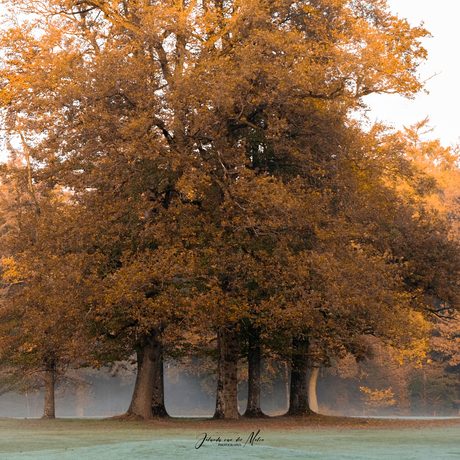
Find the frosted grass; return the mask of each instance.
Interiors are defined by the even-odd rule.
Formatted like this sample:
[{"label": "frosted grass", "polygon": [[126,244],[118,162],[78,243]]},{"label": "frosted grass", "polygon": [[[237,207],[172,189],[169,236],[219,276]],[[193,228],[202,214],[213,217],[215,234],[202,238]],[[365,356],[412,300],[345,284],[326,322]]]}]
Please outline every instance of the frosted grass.
[{"label": "frosted grass", "polygon": [[[195,459],[260,459],[383,460],[389,459],[408,460],[460,459],[460,427],[433,428],[373,429],[323,429],[262,431],[260,435],[265,440],[259,444],[236,447],[223,447],[213,443],[204,444],[199,449],[195,448],[200,429],[157,429],[151,425],[137,425],[89,420],[25,421],[31,424],[1,420],[0,425],[0,460],[46,460],[100,460]],[[219,433],[217,428],[209,429],[208,435],[232,437],[250,433],[228,430]]]}]

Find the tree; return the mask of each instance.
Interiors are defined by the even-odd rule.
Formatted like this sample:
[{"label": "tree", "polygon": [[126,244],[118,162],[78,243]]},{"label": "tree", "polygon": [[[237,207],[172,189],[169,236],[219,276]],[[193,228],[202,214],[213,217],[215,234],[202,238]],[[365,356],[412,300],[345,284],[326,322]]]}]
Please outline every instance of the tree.
[{"label": "tree", "polygon": [[10,388],[45,388],[44,418],[55,418],[54,388],[68,366],[77,366],[83,363],[93,343],[86,341],[84,310],[85,300],[90,294],[88,285],[93,274],[87,270],[87,258],[73,246],[66,223],[73,210],[66,202],[66,193],[61,190],[50,190],[42,184],[32,182],[29,157],[23,166],[18,157],[16,151],[8,165],[4,165],[1,172],[2,185],[0,206],[4,220],[0,242],[2,257],[2,317],[0,361],[6,368],[4,381]]},{"label": "tree", "polygon": [[[248,272],[257,273],[256,256],[241,253],[241,248],[294,228],[301,209],[309,212],[317,194],[326,194],[342,141],[333,134],[336,126],[344,126],[347,112],[361,104],[361,98],[373,92],[396,92],[410,97],[422,88],[414,70],[426,54],[419,41],[427,32],[389,14],[384,1],[351,2],[334,0],[309,2],[251,0],[243,2],[129,1],[45,1],[12,0],[5,3],[41,19],[4,30],[1,45],[6,57],[2,75],[1,101],[5,124],[13,115],[20,118],[25,134],[34,136],[33,157],[37,164],[36,175],[43,181],[72,189],[76,203],[101,225],[87,234],[96,239],[93,249],[105,259],[105,269],[97,271],[106,288],[98,315],[104,323],[116,325],[125,348],[144,349],[159,326],[171,320],[171,299],[178,298],[184,309],[174,317],[192,318],[200,307],[217,319],[208,325],[219,331],[221,397],[226,403],[221,411],[223,418],[237,417],[235,347],[238,321],[248,313],[247,293],[239,293]],[[122,277],[136,268],[141,271],[153,269],[155,275],[130,298],[124,294],[133,286]],[[150,416],[145,396],[138,412]],[[115,279],[123,287],[118,293],[109,287]],[[154,259],[165,269],[164,276],[151,264]],[[287,236],[275,240],[278,248],[282,248]],[[187,283],[173,281],[176,274]]]}]

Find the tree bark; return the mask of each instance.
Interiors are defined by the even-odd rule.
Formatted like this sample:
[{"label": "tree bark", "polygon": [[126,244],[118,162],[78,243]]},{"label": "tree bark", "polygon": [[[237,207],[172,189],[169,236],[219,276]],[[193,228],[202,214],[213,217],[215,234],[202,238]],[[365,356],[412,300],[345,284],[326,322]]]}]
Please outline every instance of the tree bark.
[{"label": "tree bark", "polygon": [[309,407],[313,412],[318,413],[318,406],[316,390],[316,386],[317,380],[319,373],[319,367],[312,367],[309,382],[308,395]]},{"label": "tree bark", "polygon": [[155,377],[157,367],[158,355],[157,351],[159,340],[159,330],[156,330],[147,336],[144,341],[139,347],[137,351],[137,357],[138,367],[134,390],[130,405],[124,417],[149,419],[153,419],[152,406],[152,400],[154,391]]},{"label": "tree bark", "polygon": [[156,362],[157,364],[155,372],[155,378],[152,399],[152,414],[154,418],[168,418],[169,416],[166,410],[164,400],[164,377],[163,348],[162,344],[159,339],[156,348]]},{"label": "tree bark", "polygon": [[233,322],[220,327],[218,331],[218,376],[216,402],[216,406],[214,418],[221,419],[238,419],[239,415],[238,408],[238,387],[237,376],[238,354],[238,325]]},{"label": "tree bark", "polygon": [[287,362],[284,362],[285,368],[285,382],[286,402],[286,408],[287,412],[289,410],[290,400],[290,378],[288,364]]},{"label": "tree bark", "polygon": [[243,417],[252,418],[266,418],[267,416],[261,411],[260,394],[261,364],[261,352],[259,338],[259,331],[251,327],[249,329],[248,343],[248,401],[246,410]]},{"label": "tree bark", "polygon": [[44,412],[42,418],[45,419],[55,419],[55,375],[56,365],[55,360],[52,358],[46,361],[45,366],[44,385],[45,389]]},{"label": "tree bark", "polygon": [[308,363],[309,341],[305,338],[293,338],[293,350],[291,376],[290,399],[289,409],[286,415],[291,416],[304,416],[313,414],[309,406],[308,399],[308,383],[307,374],[309,366]]}]

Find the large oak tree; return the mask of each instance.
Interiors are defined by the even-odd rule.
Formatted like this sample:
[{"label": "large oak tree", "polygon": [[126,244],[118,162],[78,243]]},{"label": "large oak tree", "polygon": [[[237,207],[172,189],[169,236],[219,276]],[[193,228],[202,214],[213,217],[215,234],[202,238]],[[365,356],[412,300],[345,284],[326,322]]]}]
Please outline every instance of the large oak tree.
[{"label": "large oak tree", "polygon": [[[286,276],[281,259],[298,253],[330,218],[320,214],[330,206],[330,192],[344,156],[351,153],[344,145],[348,113],[361,105],[363,96],[374,92],[398,93],[410,97],[422,88],[415,72],[425,53],[419,42],[428,32],[390,14],[384,1],[166,1],[47,1],[5,0],[14,11],[33,14],[31,19],[4,31],[0,42],[5,61],[0,74],[0,100],[5,127],[13,133],[20,129],[31,141],[35,180],[71,190],[74,203],[88,216],[77,224],[86,230],[87,252],[103,257],[103,268],[95,270],[102,290],[86,304],[105,338],[119,339],[126,352],[136,350],[139,358],[138,384],[131,412],[149,418],[154,364],[144,366],[159,332],[169,325],[197,324],[196,318],[207,316],[201,325],[217,332],[220,354],[217,417],[237,418],[236,368],[239,321],[258,309],[261,300],[254,293],[261,266],[271,266],[274,283]],[[296,251],[291,251],[294,238],[303,239]],[[274,300],[267,308],[281,311]],[[270,298],[270,288],[261,294]]]}]

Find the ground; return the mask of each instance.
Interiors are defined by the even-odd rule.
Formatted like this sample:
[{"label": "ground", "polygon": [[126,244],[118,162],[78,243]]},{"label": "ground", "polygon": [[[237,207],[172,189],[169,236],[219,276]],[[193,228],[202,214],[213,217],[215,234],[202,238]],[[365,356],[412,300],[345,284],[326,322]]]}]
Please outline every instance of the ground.
[{"label": "ground", "polygon": [[404,460],[415,459],[419,460],[460,459],[460,419],[442,420],[414,420],[362,419],[339,417],[314,416],[303,419],[278,417],[268,419],[229,421],[206,419],[175,418],[165,421],[154,421],[148,422],[88,419],[60,419],[52,420],[30,419],[0,419],[0,460],[17,460],[22,459],[45,460],[101,460],[188,459],[271,459],[372,460],[393,459]]}]

